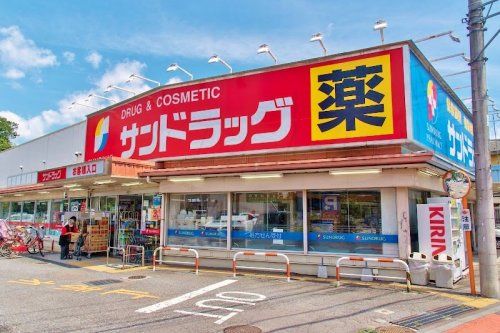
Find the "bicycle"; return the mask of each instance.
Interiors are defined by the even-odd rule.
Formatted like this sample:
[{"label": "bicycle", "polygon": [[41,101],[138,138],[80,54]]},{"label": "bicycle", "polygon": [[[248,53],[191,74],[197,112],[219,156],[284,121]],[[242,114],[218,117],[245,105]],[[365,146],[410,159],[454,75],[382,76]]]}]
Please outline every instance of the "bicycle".
[{"label": "bicycle", "polygon": [[28,253],[33,254],[41,253],[40,254],[43,258],[44,256],[42,249],[43,250],[44,246],[42,237],[40,237],[40,233],[37,229],[30,227],[35,233],[35,237],[33,238],[29,237],[27,242],[24,244],[28,247],[27,248]]}]

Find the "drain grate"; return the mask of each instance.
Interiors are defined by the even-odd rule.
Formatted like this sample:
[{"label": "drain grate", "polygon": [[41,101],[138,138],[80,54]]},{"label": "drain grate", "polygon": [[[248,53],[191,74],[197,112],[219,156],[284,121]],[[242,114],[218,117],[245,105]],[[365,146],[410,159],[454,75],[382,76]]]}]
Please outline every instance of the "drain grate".
[{"label": "drain grate", "polygon": [[233,326],[227,327],[222,331],[225,333],[261,333],[262,331],[261,329],[255,326],[247,325],[236,325],[238,326]]},{"label": "drain grate", "polygon": [[122,280],[112,279],[104,279],[102,280],[97,280],[85,282],[85,284],[90,285],[96,286],[99,285],[106,285],[111,284],[118,283],[122,282]]},{"label": "drain grate", "polygon": [[141,279],[143,279],[147,277],[148,276],[140,275],[135,275],[133,276],[129,276],[128,279],[136,280]]},{"label": "drain grate", "polygon": [[476,308],[464,305],[454,305],[436,309],[418,316],[408,317],[397,321],[391,322],[393,324],[410,328],[414,329],[418,329],[423,326],[442,320],[451,318],[460,314],[470,311],[475,310]]}]

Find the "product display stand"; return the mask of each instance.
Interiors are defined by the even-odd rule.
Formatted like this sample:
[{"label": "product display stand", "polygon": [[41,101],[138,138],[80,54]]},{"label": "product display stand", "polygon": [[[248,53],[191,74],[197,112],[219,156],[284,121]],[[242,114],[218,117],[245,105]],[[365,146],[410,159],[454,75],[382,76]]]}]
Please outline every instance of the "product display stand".
[{"label": "product display stand", "polygon": [[126,245],[133,243],[132,240],[134,236],[134,232],[140,228],[140,213],[136,211],[122,211],[119,216],[118,229],[118,247],[125,248]]}]

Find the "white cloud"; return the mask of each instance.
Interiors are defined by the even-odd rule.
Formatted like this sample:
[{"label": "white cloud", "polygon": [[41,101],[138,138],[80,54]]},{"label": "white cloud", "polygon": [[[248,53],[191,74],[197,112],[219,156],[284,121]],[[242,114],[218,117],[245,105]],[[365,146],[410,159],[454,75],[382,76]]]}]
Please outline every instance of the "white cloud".
[{"label": "white cloud", "polygon": [[24,72],[20,70],[15,68],[10,68],[12,69],[8,69],[3,75],[5,77],[9,79],[15,80],[20,79],[25,77],[25,73]]},{"label": "white cloud", "polygon": [[18,130],[19,138],[22,138],[22,142],[23,141],[35,138],[40,136],[45,133],[45,127],[43,122],[40,116],[36,116],[28,119],[22,117],[10,111],[0,111],[0,116],[5,118],[18,124]]},{"label": "white cloud", "polygon": [[[135,92],[140,93],[152,88],[144,82],[138,79],[125,83],[132,73],[141,75],[146,67],[144,63],[136,61],[125,60],[104,73],[101,77],[94,82],[92,88],[88,90],[75,92],[67,96],[58,102],[58,108],[55,110],[44,110],[40,114],[30,118],[22,117],[10,111],[0,111],[0,115],[12,121],[16,122],[19,126],[18,130],[19,136],[15,142],[23,142],[40,136],[58,127],[69,125],[84,119],[86,115],[110,104],[106,101],[101,99],[95,98],[88,99],[89,94],[95,93],[101,95],[106,88],[110,85],[114,85],[121,86]],[[129,93],[113,90],[105,96],[118,101],[131,97]],[[79,103],[91,106],[92,108],[79,105],[71,105],[75,101]]]},{"label": "white cloud", "polygon": [[102,60],[102,55],[95,51],[93,51],[84,59],[96,69],[99,67]]},{"label": "white cloud", "polygon": [[5,77],[12,79],[18,79],[24,77],[26,71],[55,66],[57,65],[57,58],[51,50],[40,48],[36,45],[34,41],[26,38],[17,26],[6,27],[0,28],[0,67],[6,68]]},{"label": "white cloud", "polygon": [[169,79],[166,83],[167,85],[170,84],[174,84],[179,83],[183,81],[181,78],[177,77],[173,77]]},{"label": "white cloud", "polygon": [[73,63],[75,59],[75,53],[69,51],[65,51],[64,53],[63,51],[63,56],[66,62],[69,63]]}]

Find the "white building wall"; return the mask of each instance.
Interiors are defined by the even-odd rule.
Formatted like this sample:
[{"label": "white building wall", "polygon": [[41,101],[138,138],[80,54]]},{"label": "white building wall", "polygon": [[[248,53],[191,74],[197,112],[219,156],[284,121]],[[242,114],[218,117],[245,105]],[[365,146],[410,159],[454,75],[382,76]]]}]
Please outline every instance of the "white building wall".
[{"label": "white building wall", "polygon": [[[58,167],[83,161],[83,157],[85,141],[85,137],[86,121],[84,121],[19,145],[13,148],[0,153],[0,188],[7,187],[7,177],[26,173],[35,172],[40,170]],[[80,152],[83,154],[77,159],[74,152]],[[21,164],[23,167],[22,171],[20,168]],[[44,165],[43,161],[47,162]]]}]

